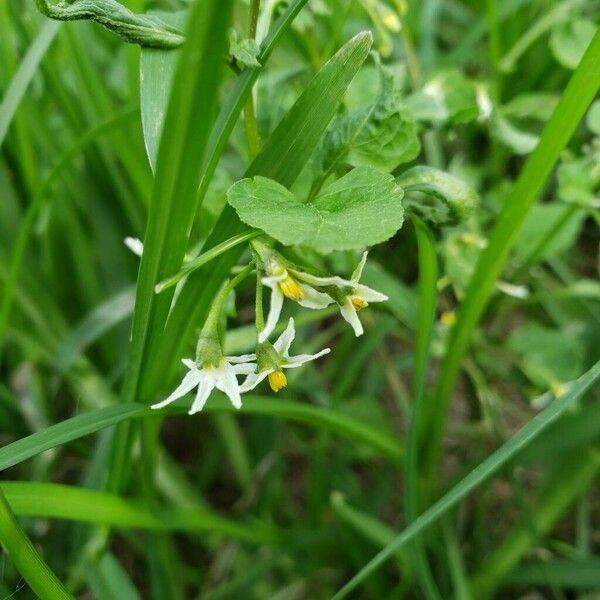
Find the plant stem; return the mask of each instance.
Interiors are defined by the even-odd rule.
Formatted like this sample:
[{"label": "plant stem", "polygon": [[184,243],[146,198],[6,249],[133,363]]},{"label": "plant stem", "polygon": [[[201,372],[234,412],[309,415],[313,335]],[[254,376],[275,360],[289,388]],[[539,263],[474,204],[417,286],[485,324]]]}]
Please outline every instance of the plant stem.
[{"label": "plant stem", "polygon": [[[244,110],[244,121],[249,153],[251,160],[259,153],[261,144],[258,129],[255,111],[253,92],[252,94],[252,90],[248,97]],[[251,39],[255,39],[257,27],[257,23],[260,9],[260,0],[251,0],[249,13],[248,36]]]}]

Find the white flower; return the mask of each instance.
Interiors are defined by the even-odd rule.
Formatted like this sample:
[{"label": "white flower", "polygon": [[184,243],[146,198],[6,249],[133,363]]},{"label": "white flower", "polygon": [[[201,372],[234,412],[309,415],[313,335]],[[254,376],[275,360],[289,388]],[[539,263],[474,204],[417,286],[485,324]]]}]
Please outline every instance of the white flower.
[{"label": "white flower", "polygon": [[129,237],[124,237],[124,243],[131,252],[137,256],[141,258],[143,251],[143,242],[139,238]]},{"label": "white flower", "polygon": [[368,254],[365,250],[360,262],[348,281],[338,276],[326,277],[318,277],[304,273],[294,272],[299,278],[317,287],[333,287],[339,289],[339,294],[334,294],[332,290],[329,295],[336,295],[335,299],[340,307],[340,312],[343,318],[352,326],[357,337],[363,334],[363,327],[358,317],[357,312],[372,302],[380,302],[388,300],[387,296],[369,287],[359,283]]},{"label": "white flower", "polygon": [[[278,322],[284,300],[284,296],[307,308],[316,309],[321,309],[333,303],[333,299],[325,293],[319,292],[311,286],[299,281],[297,276],[300,272],[290,270],[272,254],[265,264],[266,276],[262,278],[262,283],[272,290],[269,311],[264,329],[259,333],[258,342],[264,342],[271,335]],[[291,276],[290,272],[294,273],[297,277]]]},{"label": "white flower", "polygon": [[[303,354],[295,356],[290,356],[289,351],[291,344],[295,337],[294,319],[290,318],[286,329],[272,346],[269,342],[263,342],[263,348],[257,348],[257,353],[259,365],[259,373],[250,373],[240,387],[240,392],[246,392],[252,390],[268,376],[270,387],[276,392],[287,385],[287,379],[282,369],[297,368],[310,361],[318,358],[329,353],[330,349],[326,348],[315,354]],[[261,355],[265,357],[261,365]]]},{"label": "white flower", "polygon": [[198,388],[195,399],[188,414],[193,414],[202,410],[210,394],[215,387],[226,394],[229,398],[233,406],[237,409],[241,408],[240,388],[235,375],[252,373],[256,368],[256,364],[250,361],[256,360],[256,356],[252,354],[235,357],[222,357],[219,364],[215,366],[209,362],[204,363],[200,368],[196,361],[189,359],[182,359],[183,363],[189,370],[180,384],[168,398],[150,407],[154,409],[160,409],[182,397],[195,388]]}]

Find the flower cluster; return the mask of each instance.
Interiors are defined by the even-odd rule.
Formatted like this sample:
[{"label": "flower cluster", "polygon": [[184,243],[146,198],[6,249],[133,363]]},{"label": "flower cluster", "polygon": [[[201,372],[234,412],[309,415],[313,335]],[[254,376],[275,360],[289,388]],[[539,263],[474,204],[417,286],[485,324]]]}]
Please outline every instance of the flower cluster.
[{"label": "flower cluster", "polygon": [[[162,408],[196,389],[196,397],[188,414],[194,414],[203,408],[210,394],[215,387],[226,394],[235,408],[241,408],[241,394],[252,390],[266,378],[274,393],[287,386],[287,378],[283,370],[297,368],[330,352],[328,347],[314,354],[302,354],[290,357],[290,348],[295,336],[294,318],[290,318],[286,328],[273,344],[269,340],[279,321],[283,304],[286,298],[306,308],[321,309],[334,304],[338,306],[341,315],[352,327],[356,336],[362,335],[363,328],[357,312],[374,302],[387,301],[387,296],[360,283],[361,275],[367,259],[366,251],[350,279],[344,279],[338,276],[317,276],[294,266],[263,240],[255,239],[251,243],[257,274],[257,285],[260,290],[263,285],[271,289],[269,312],[265,322],[262,315],[261,294],[256,308],[257,322],[257,341],[255,353],[238,356],[224,356],[217,330],[217,323],[226,297],[239,281],[243,273],[236,277],[223,288],[213,303],[198,342],[195,360],[183,359],[183,363],[189,370],[177,388],[164,400],[151,407],[157,409]],[[237,378],[240,374],[246,376],[240,384]]]}]

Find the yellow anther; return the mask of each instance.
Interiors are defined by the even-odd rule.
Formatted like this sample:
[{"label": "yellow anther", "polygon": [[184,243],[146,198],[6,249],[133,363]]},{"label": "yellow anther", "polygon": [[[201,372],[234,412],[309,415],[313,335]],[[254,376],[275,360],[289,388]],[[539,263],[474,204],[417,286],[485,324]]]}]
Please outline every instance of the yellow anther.
[{"label": "yellow anther", "polygon": [[303,290],[297,282],[291,277],[288,275],[279,283],[281,291],[286,297],[294,301],[299,301],[304,299],[305,295]]},{"label": "yellow anther", "polygon": [[278,370],[273,372],[268,375],[268,381],[271,388],[275,393],[287,386],[287,379],[285,375],[282,370]]},{"label": "yellow anther", "polygon": [[362,309],[368,306],[368,302],[361,298],[356,296],[351,298],[351,302],[356,311],[360,311]]},{"label": "yellow anther", "polygon": [[557,399],[564,395],[566,391],[566,386],[565,386],[561,383],[557,381],[551,381],[550,386],[551,390],[555,398]]},{"label": "yellow anther", "polygon": [[399,32],[401,29],[401,23],[397,15],[393,11],[389,10],[384,10],[382,16],[382,21],[385,27],[389,30],[395,33]]},{"label": "yellow anther", "polygon": [[440,321],[444,326],[449,328],[450,327],[454,324],[456,320],[456,316],[454,311],[445,311],[441,313],[440,317]]}]

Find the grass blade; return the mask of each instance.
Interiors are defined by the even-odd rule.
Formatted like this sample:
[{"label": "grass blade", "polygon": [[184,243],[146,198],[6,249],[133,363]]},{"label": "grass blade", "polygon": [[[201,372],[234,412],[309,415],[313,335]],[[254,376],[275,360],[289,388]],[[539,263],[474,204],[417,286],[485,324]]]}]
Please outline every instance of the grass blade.
[{"label": "grass blade", "polygon": [[207,116],[212,114],[216,103],[223,67],[222,57],[225,53],[231,1],[204,0],[195,2],[190,13],[186,38],[177,67],[159,147],[154,184],[145,237],[144,253],[141,260],[134,313],[131,347],[123,400],[130,401],[137,397],[139,379],[146,352],[153,339],[161,335],[173,295],[168,292],[155,299],[154,288],[159,281],[175,272],[181,265],[185,252],[190,229],[196,212],[196,194],[201,175],[202,163],[211,123]]},{"label": "grass blade", "polygon": [[600,361],[571,385],[568,392],[562,397],[556,400],[536,416],[503,445],[475,468],[462,480],[420,516],[359,571],[342,589],[335,594],[333,600],[344,598],[400,548],[419,534],[500,469],[521,450],[530,443],[553,422],[566,411],[572,408],[577,401],[596,381],[600,376]]},{"label": "grass blade", "polygon": [[0,542],[15,566],[32,589],[41,600],[74,600],[74,598],[57,578],[48,566],[42,559],[17,521],[2,491],[0,491]]},{"label": "grass blade", "polygon": [[45,22],[38,35],[24,57],[8,88],[0,105],[0,147],[4,141],[11,122],[26,91],[40,63],[61,27],[61,23],[53,22]]},{"label": "grass blade", "polygon": [[476,325],[484,310],[508,255],[517,238],[521,226],[529,210],[539,196],[559,156],[600,88],[600,31],[598,31],[589,46],[580,64],[574,73],[551,118],[544,130],[538,145],[526,162],[499,217],[487,247],[482,253],[471,278],[455,324],[452,328],[436,389],[434,402],[430,403],[425,421],[428,426],[427,437],[430,441],[425,471],[430,474],[438,464],[442,434],[450,400],[460,369],[461,364]]}]

